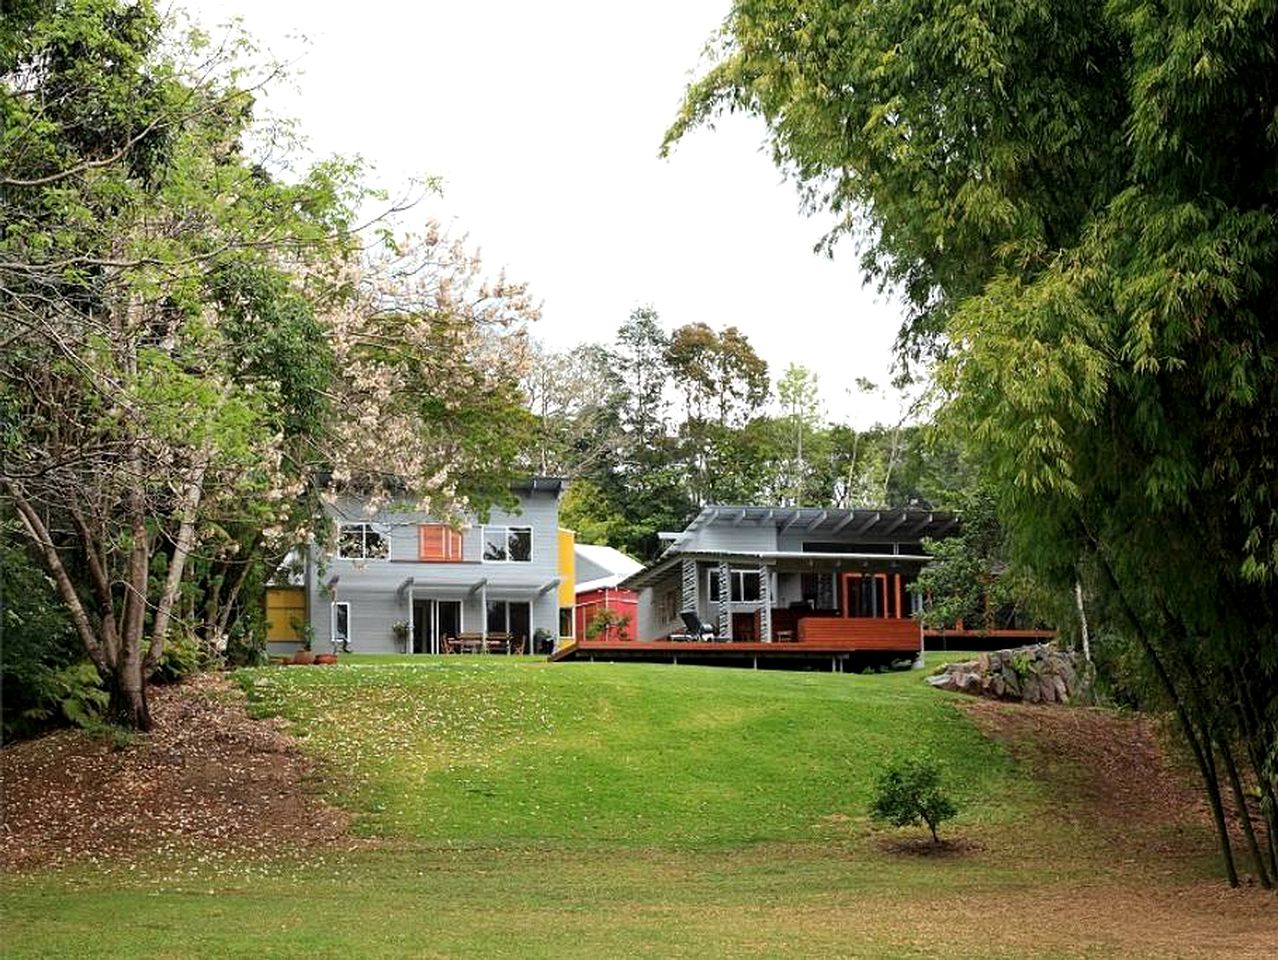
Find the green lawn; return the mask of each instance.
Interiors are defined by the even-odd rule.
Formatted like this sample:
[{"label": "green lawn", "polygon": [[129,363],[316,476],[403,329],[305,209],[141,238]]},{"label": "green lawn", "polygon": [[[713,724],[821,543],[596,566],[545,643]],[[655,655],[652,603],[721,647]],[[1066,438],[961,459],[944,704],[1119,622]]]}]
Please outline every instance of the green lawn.
[{"label": "green lawn", "polygon": [[[952,919],[975,909],[1001,930],[1000,913],[1043,910],[1042,896],[1077,904],[1080,890],[1110,891],[1134,884],[1144,866],[1111,862],[1099,841],[1049,813],[1045,792],[954,708],[955,698],[927,688],[919,671],[861,676],[641,665],[551,664],[529,658],[449,658],[246,671],[239,675],[256,713],[285,715],[319,765],[313,789],[355,810],[355,832],[372,840],[356,852],[265,862],[158,862],[3,879],[4,956],[388,956],[584,957],[651,956],[1049,957],[1125,955],[1120,932],[1090,942],[1051,933],[1051,909],[1034,928],[1011,922],[998,937],[974,936]],[[894,753],[924,748],[944,757],[963,811],[949,831],[967,845],[951,857],[922,857],[890,849],[895,833],[871,827],[864,814],[874,773]],[[1173,881],[1201,875],[1209,865],[1194,860]]]},{"label": "green lawn", "polygon": [[967,803],[970,821],[1022,817],[1031,791],[1004,754],[978,733],[943,697],[923,687],[918,672],[866,676],[604,664],[451,657],[416,664],[260,671],[243,677],[256,711],[286,715],[333,778],[345,784],[362,833],[405,836],[426,844],[585,843],[671,846],[841,838],[849,835],[848,816],[860,821],[874,773],[895,751],[919,748],[945,754],[955,774],[955,789]]}]

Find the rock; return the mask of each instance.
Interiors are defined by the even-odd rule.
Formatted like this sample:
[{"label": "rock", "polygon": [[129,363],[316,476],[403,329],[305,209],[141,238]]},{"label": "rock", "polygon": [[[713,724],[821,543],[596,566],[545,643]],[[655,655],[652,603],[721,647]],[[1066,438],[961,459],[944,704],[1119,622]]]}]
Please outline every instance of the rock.
[{"label": "rock", "polygon": [[1021,697],[1021,683],[1019,675],[1009,666],[1004,666],[1001,676],[1004,682],[1004,688],[1008,696],[1015,698]]},{"label": "rock", "polygon": [[1040,683],[1037,677],[1031,675],[1026,678],[1022,687],[1022,699],[1027,703],[1038,703],[1041,699]]},{"label": "rock", "polygon": [[1057,701],[1063,703],[1068,703],[1070,698],[1068,685],[1061,676],[1056,676],[1053,682]]}]

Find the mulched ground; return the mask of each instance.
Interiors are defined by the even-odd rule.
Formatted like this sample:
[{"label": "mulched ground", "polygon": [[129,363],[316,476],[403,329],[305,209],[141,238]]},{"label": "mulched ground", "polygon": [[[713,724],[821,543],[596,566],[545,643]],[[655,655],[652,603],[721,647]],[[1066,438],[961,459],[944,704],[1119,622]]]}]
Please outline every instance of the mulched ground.
[{"label": "mulched ground", "polygon": [[[1179,855],[1192,856],[1217,850],[1210,811],[1190,760],[1165,749],[1175,738],[1150,716],[1094,708],[1017,704],[975,698],[961,707],[986,735],[999,742],[1040,781],[1052,785],[1047,799],[1060,819],[1089,828],[1110,847],[1140,857]],[[1242,831],[1229,794],[1224,799],[1235,841],[1238,868],[1244,875],[1250,866],[1248,856],[1241,848]],[[1253,822],[1263,830],[1258,816]]]},{"label": "mulched ground", "polygon": [[63,865],[75,861],[98,862],[212,849],[227,855],[270,857],[321,846],[353,846],[346,835],[350,815],[320,803],[303,784],[311,765],[276,722],[250,719],[240,690],[222,677],[204,674],[179,685],[152,688],[148,696],[156,730],[124,749],[69,729],[0,750],[0,869],[10,870]]}]

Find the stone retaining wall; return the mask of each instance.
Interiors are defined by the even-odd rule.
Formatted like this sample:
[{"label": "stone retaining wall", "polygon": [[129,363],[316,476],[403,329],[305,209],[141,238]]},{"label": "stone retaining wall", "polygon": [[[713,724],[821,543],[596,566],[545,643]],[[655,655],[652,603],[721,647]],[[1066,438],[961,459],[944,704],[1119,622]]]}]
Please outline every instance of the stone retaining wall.
[{"label": "stone retaining wall", "polygon": [[989,698],[1030,703],[1067,703],[1088,699],[1090,695],[1089,672],[1077,654],[1059,651],[1049,644],[1036,645],[981,654],[976,660],[949,663],[927,680],[934,686]]}]

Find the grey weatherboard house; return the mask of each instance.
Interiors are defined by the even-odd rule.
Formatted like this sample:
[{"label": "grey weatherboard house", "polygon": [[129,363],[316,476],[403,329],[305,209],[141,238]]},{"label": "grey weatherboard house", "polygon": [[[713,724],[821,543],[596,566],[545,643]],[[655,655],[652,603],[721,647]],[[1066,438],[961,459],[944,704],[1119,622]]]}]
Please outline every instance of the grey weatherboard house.
[{"label": "grey weatherboard house", "polygon": [[[316,649],[324,652],[334,640],[359,653],[445,653],[448,638],[508,633],[524,652],[550,652],[550,642],[532,649],[539,631],[552,638],[558,634],[560,569],[558,516],[563,480],[535,477],[512,488],[520,504],[512,512],[494,508],[486,523],[474,520],[455,529],[421,512],[389,512],[368,516],[362,503],[352,499],[339,502],[330,512],[339,525],[337,550],[320,556],[313,548],[306,561],[306,601]],[[395,624],[409,625],[403,642],[396,636]]]}]

